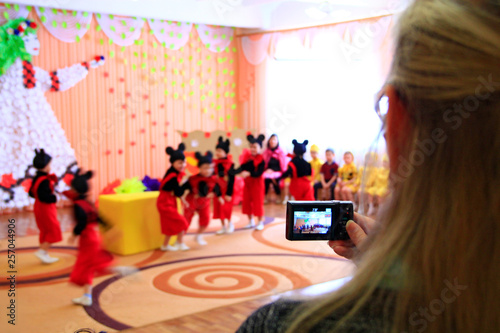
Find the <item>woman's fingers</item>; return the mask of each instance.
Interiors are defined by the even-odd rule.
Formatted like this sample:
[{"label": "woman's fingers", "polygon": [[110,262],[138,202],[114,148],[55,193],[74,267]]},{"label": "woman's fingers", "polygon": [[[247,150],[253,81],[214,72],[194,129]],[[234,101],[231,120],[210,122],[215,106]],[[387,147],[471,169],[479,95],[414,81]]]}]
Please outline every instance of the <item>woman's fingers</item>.
[{"label": "woman's fingers", "polygon": [[333,247],[334,252],[341,256],[346,258],[349,259],[353,259],[357,254],[358,250],[354,247],[334,246],[336,247]]},{"label": "woman's fingers", "polygon": [[367,236],[366,232],[362,229],[360,225],[351,220],[349,220],[346,225],[346,229],[349,236],[354,245],[357,247],[364,241]]},{"label": "woman's fingers", "polygon": [[366,234],[369,234],[373,229],[375,224],[375,220],[366,216],[354,212],[354,220],[363,230]]}]

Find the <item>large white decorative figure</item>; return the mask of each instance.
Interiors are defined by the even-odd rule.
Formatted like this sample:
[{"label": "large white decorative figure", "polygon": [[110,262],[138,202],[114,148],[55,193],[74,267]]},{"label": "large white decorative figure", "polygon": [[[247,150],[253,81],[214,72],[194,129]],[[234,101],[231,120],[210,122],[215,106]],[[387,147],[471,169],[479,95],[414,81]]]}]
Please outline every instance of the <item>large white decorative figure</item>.
[{"label": "large white decorative figure", "polygon": [[59,178],[59,190],[63,189],[65,184],[62,179],[76,163],[75,153],[68,141],[62,128],[44,94],[48,91],[63,91],[72,87],[87,76],[89,68],[96,68],[104,63],[104,57],[100,56],[88,62],[79,63],[50,73],[31,64],[32,56],[39,55],[40,43],[36,34],[36,23],[23,18],[10,21],[0,28],[0,211],[6,208],[22,208],[31,204],[27,193],[30,183],[30,179],[33,175],[31,169],[35,148],[42,148],[52,156],[52,170]]}]

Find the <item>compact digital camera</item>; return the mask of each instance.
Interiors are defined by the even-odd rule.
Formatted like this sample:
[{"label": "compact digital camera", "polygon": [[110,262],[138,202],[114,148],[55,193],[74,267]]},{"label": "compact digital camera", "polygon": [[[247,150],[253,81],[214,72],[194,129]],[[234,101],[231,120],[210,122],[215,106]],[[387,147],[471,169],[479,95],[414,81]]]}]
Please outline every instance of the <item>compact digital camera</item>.
[{"label": "compact digital camera", "polygon": [[333,201],[288,201],[286,215],[286,239],[293,241],[318,240],[348,240],[349,236],[346,230],[346,225],[348,221],[353,219],[354,210],[352,202],[332,200]]}]

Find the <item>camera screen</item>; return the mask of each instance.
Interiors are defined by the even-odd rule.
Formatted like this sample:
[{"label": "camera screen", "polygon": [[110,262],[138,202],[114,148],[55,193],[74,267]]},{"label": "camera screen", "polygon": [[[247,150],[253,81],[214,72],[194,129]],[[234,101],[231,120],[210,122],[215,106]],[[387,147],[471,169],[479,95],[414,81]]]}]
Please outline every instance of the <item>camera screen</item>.
[{"label": "camera screen", "polygon": [[325,235],[329,233],[332,223],[332,208],[323,208],[323,211],[317,208],[312,208],[312,211],[294,211],[294,223],[293,234],[318,234]]}]

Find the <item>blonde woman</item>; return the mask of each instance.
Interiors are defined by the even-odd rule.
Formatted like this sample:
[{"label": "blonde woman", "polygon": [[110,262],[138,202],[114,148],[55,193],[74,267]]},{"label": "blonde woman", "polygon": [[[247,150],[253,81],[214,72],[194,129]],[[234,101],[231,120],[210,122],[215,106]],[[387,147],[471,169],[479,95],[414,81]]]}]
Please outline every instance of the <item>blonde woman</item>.
[{"label": "blonde woman", "polygon": [[240,332],[414,332],[439,333],[500,332],[500,269],[500,24],[500,6],[498,1],[432,0],[414,1],[400,18],[394,59],[388,80],[380,95],[388,96],[389,104],[386,116],[381,112],[388,149],[392,193],[384,203],[375,223],[358,215],[347,226],[353,244],[334,242],[329,243],[338,254],[355,259],[359,267],[351,280],[338,291],[310,301],[279,301],[258,310],[240,328]]}]

